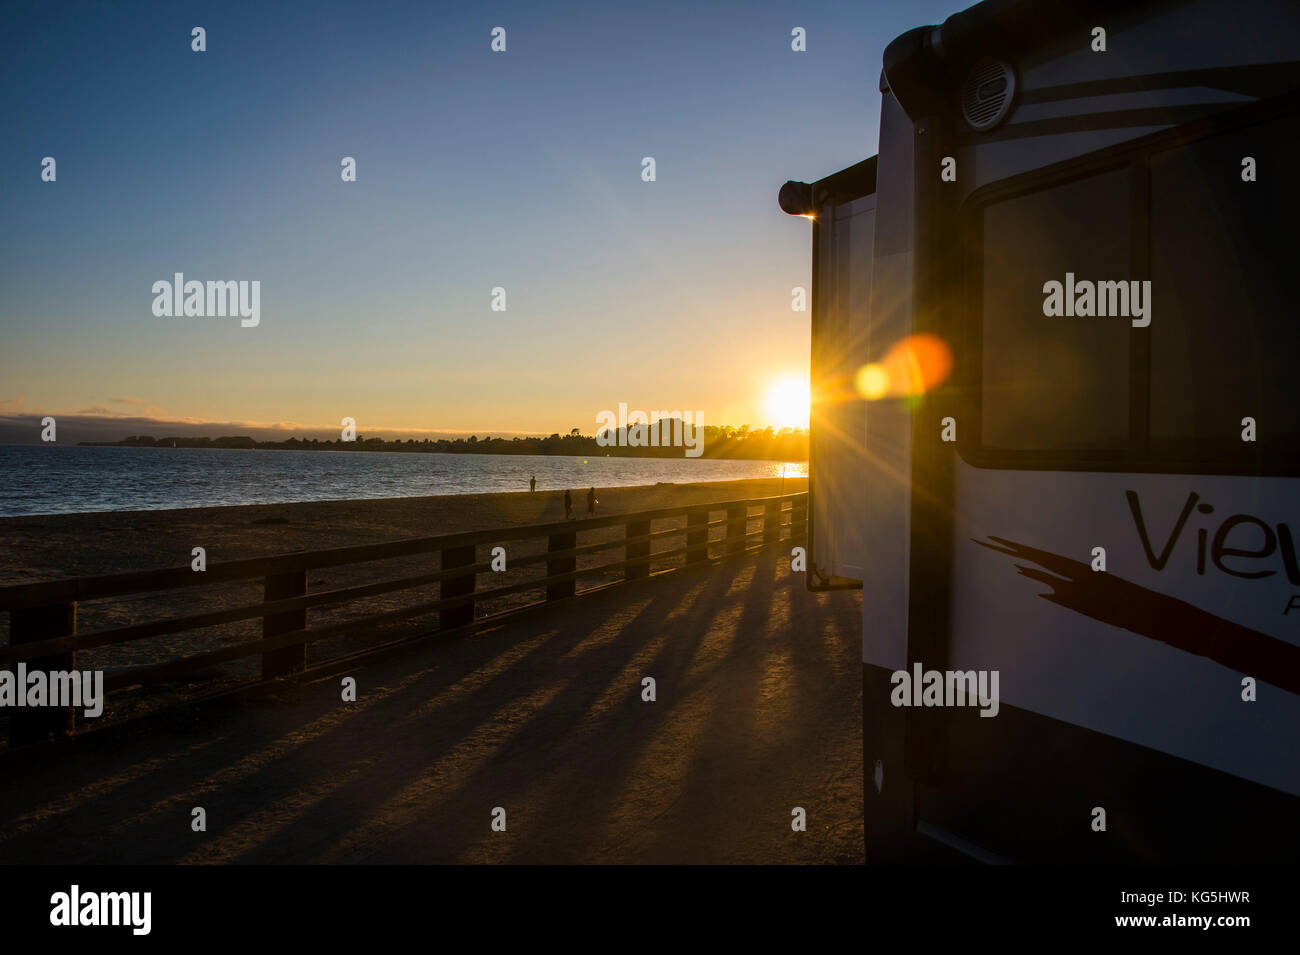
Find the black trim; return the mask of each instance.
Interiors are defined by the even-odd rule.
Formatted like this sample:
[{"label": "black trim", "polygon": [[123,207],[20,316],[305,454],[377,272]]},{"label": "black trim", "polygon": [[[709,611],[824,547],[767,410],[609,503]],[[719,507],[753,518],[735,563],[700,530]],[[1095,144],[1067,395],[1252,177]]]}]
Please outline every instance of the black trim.
[{"label": "black trim", "polygon": [[[996,718],[982,718],[974,708],[952,708],[947,740],[953,782],[942,790],[917,785],[915,820],[945,829],[989,851],[1024,864],[1142,863],[1236,864],[1277,862],[1290,857],[1300,845],[1300,797],[1143,745],[1003,703]],[[1092,808],[1106,809],[1106,832],[1092,831]],[[1213,807],[1214,824],[1206,826],[1206,807]]]},{"label": "black trim", "polygon": [[[1150,387],[1151,340],[1147,329],[1130,329],[1129,448],[1130,455],[1136,449],[1140,458],[1150,457]],[[1129,270],[1131,279],[1140,281],[1151,279],[1150,230],[1150,164],[1142,158],[1135,158],[1130,164],[1130,255]]]},{"label": "black trim", "polygon": [[1147,3],[1135,11],[1132,0],[1052,0],[1046,4],[1033,0],[986,0],[947,18],[941,26],[922,26],[899,35],[884,49],[882,85],[887,84],[908,117],[913,120],[945,110],[952,86],[952,74],[959,75],[972,59],[985,55],[1008,55],[1011,51],[1036,48],[1069,31],[1081,31],[1085,37],[1098,18],[1116,13],[1145,18],[1156,16],[1164,9],[1185,4],[1186,0]]},{"label": "black trim", "polygon": [[872,156],[864,160],[831,174],[812,184],[814,203],[817,207],[827,203],[841,204],[876,193],[878,157]]},{"label": "black trim", "polygon": [[807,183],[790,180],[781,187],[778,194],[778,203],[781,209],[789,215],[800,216],[808,216],[815,213],[815,207],[812,200],[812,187]]},{"label": "black trim", "polygon": [[[909,660],[921,660],[927,668],[948,668],[951,594],[947,585],[952,563],[951,503],[955,468],[952,447],[941,440],[940,427],[943,417],[958,414],[951,387],[942,386],[917,397],[912,417],[909,574],[907,647]],[[953,227],[951,194],[956,185],[943,182],[936,172],[953,134],[951,113],[946,111],[916,120],[913,132],[913,167],[911,173],[914,195],[912,235],[930,239],[913,243],[912,334],[932,333],[944,341],[952,341],[952,286],[961,273],[946,269],[959,235]],[[939,710],[908,710],[906,752],[909,778],[936,782],[945,775],[945,714]],[[958,418],[958,435],[963,426]]]},{"label": "black trim", "polygon": [[909,118],[915,123],[919,117],[941,113],[946,109],[951,80],[932,46],[932,39],[938,30],[933,25],[915,28],[900,35],[887,46],[883,55],[883,77],[890,91]]},{"label": "black trim", "polygon": [[982,210],[990,204],[1129,166],[1133,171],[1131,198],[1134,213],[1132,266],[1135,278],[1149,278],[1149,161],[1154,154],[1300,111],[1300,91],[1223,111],[1173,129],[1158,132],[985,185],[968,196],[959,213],[960,230],[965,238],[964,260],[956,270],[965,274],[966,292],[959,309],[966,317],[962,338],[961,380],[968,428],[958,430],[957,452],[972,467],[1023,470],[1100,471],[1134,473],[1207,474],[1300,477],[1300,448],[1283,452],[1241,447],[1240,442],[1204,443],[1169,449],[1158,457],[1149,444],[1149,335],[1146,329],[1133,328],[1130,377],[1130,446],[1123,450],[1014,450],[990,449],[983,447],[981,378],[982,358],[982,240],[980,226]]},{"label": "black trim", "polygon": [[[949,708],[948,742],[951,777],[942,788],[910,781],[901,771],[903,718],[914,709],[891,706],[891,670],[863,663],[863,753],[864,833],[867,864],[924,864],[969,862],[918,837],[918,826],[935,826],[1002,858],[1028,864],[1274,864],[1300,851],[1300,797],[1155,749],[1001,702],[997,717],[983,719],[975,708]],[[1107,809],[1107,832],[1092,831],[1092,807]],[[876,761],[882,764],[882,789],[875,789]],[[1207,806],[1212,808],[1214,825],[1206,825]]]},{"label": "black trim", "polygon": [[1046,3],[1039,0],[986,0],[947,18],[935,31],[928,45],[943,62],[959,62],[986,53],[992,44],[1011,49],[1037,49],[1065,34],[1076,31],[1085,40],[1100,17],[1111,18],[1116,14],[1147,19],[1159,15],[1168,9],[1186,5],[1190,0],[1167,0],[1137,4],[1130,0],[1052,0]]},{"label": "black trim", "polygon": [[1039,104],[1076,98],[1177,88],[1204,87],[1250,96],[1260,99],[1281,94],[1295,88],[1300,77],[1300,61],[1282,61],[1270,63],[1241,65],[1107,78],[1050,86],[1022,92],[1019,99],[1022,104]]},{"label": "black trim", "polygon": [[1071,115],[1019,122],[1011,122],[987,133],[969,130],[957,140],[959,145],[967,146],[1044,136],[1149,126],[1170,126],[1191,123],[1215,111],[1234,108],[1236,104],[1210,103],[1130,109]]},{"label": "black trim", "polygon": [[782,210],[792,215],[820,215],[820,207],[828,203],[839,204],[873,194],[876,190],[878,156],[872,156],[855,164],[828,175],[810,184],[790,179],[779,188],[778,203]]}]

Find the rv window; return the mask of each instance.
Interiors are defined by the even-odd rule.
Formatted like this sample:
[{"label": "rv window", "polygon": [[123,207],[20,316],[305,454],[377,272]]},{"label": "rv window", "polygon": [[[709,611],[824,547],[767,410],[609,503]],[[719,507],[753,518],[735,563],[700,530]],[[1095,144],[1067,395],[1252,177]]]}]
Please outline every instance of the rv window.
[{"label": "rv window", "polygon": [[[1151,271],[1154,312],[1151,327],[1150,401],[1152,451],[1181,446],[1241,446],[1242,418],[1255,418],[1260,449],[1293,447],[1300,438],[1300,322],[1286,284],[1297,277],[1295,231],[1300,222],[1300,194],[1291,171],[1291,154],[1300,134],[1295,114],[1154,154],[1150,162]],[[1246,156],[1255,160],[1254,182],[1242,180]]]},{"label": "rv window", "polygon": [[1300,272],[1293,235],[1300,226],[1300,190],[1293,184],[1289,162],[1300,132],[1294,98],[1263,102],[1208,123],[1170,131],[1063,166],[1053,182],[1050,167],[985,187],[970,198],[966,216],[971,255],[967,272],[972,342],[966,377],[979,404],[977,444],[965,447],[982,466],[1121,469],[1222,473],[1295,474],[1300,464],[1300,327],[1287,286]]},{"label": "rv window", "polygon": [[982,442],[985,448],[1000,450],[1122,450],[1128,445],[1130,326],[1123,320],[1044,316],[1044,283],[1050,280],[1066,283],[1068,273],[1079,280],[1099,281],[1127,277],[1130,271],[1128,169],[1121,168],[1001,201],[984,208],[982,230]]}]

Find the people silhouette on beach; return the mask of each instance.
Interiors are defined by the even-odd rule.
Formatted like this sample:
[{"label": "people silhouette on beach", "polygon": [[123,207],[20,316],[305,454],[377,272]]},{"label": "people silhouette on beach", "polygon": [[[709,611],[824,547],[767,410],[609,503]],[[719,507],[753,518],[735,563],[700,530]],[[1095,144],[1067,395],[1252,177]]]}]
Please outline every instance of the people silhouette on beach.
[{"label": "people silhouette on beach", "polygon": [[598,502],[595,495],[594,487],[589,489],[587,496],[587,513],[590,517],[595,515],[595,506]]},{"label": "people silhouette on beach", "polygon": [[530,480],[530,492],[535,492],[536,488],[536,477],[537,476],[533,475]]},{"label": "people silhouette on beach", "polygon": [[566,519],[572,519],[572,499],[570,491],[566,489],[564,496],[564,503]]}]

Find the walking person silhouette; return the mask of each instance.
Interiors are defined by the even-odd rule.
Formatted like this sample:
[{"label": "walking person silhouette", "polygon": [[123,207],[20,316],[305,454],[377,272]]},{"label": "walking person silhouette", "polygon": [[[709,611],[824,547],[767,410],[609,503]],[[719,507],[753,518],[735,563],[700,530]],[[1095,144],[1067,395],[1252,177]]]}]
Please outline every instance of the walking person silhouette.
[{"label": "walking person silhouette", "polygon": [[536,488],[536,477],[537,476],[533,475],[530,480],[530,492],[535,492]]},{"label": "walking person silhouette", "polygon": [[572,519],[572,499],[570,491],[566,489],[564,496],[564,503],[566,519]]},{"label": "walking person silhouette", "polygon": [[595,506],[598,502],[595,495],[594,487],[589,489],[586,497],[587,501],[587,513],[590,517],[595,515]]}]

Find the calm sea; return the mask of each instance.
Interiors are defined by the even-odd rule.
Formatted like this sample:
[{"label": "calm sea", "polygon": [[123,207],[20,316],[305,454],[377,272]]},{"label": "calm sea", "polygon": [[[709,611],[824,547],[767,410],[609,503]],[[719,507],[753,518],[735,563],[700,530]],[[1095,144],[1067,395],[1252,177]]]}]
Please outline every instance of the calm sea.
[{"label": "calm sea", "polygon": [[806,462],[451,454],[91,447],[46,445],[38,446],[0,446],[0,516],[195,507],[347,499],[384,498],[527,490],[530,476],[536,474],[539,490],[703,482],[782,476],[806,477]]}]

